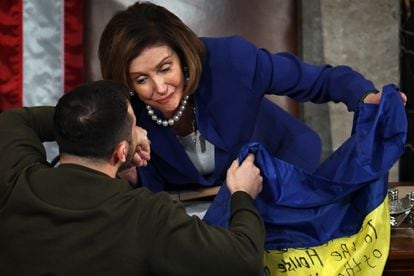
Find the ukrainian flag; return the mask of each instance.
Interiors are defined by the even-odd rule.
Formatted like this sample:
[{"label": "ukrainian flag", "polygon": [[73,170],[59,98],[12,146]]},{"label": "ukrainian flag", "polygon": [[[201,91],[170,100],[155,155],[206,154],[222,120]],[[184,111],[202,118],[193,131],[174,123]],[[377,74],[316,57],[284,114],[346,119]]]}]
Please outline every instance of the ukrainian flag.
[{"label": "ukrainian flag", "polygon": [[[381,275],[388,257],[390,237],[390,219],[387,199],[388,181],[388,171],[404,152],[407,124],[405,111],[397,86],[387,85],[383,89],[380,105],[361,104],[359,110],[355,115],[352,136],[322,164],[318,168],[315,172],[309,173],[270,155],[264,147],[257,143],[248,144],[240,152],[239,159],[243,160],[249,152],[256,155],[256,164],[261,170],[263,178],[263,189],[255,201],[256,205],[264,220],[266,232],[264,275],[369,275]],[[210,224],[226,226],[228,217],[222,215],[229,213],[229,192],[224,185],[221,189],[203,219]]]}]

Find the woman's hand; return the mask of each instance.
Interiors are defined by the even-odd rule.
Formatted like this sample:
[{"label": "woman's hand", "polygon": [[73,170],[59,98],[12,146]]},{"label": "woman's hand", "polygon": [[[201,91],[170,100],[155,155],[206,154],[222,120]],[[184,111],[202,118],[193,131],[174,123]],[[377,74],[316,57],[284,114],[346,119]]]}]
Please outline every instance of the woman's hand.
[{"label": "woman's hand", "polygon": [[[377,93],[370,93],[363,99],[363,103],[368,104],[379,104],[382,94],[381,92]],[[404,106],[405,105],[407,101],[407,97],[405,93],[401,92],[400,91],[401,98],[403,102]]]}]

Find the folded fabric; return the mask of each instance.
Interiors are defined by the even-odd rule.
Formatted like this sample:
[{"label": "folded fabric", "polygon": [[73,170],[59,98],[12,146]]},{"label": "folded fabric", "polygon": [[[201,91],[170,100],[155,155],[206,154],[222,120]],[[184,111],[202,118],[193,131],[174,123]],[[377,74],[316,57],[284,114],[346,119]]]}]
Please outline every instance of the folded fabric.
[{"label": "folded fabric", "polygon": [[[388,181],[388,172],[403,153],[406,136],[407,123],[405,111],[398,89],[395,85],[390,84],[383,87],[381,102],[377,105],[360,103],[359,111],[355,114],[352,134],[338,149],[313,172],[309,173],[297,168],[293,165],[271,156],[265,148],[259,143],[251,143],[243,147],[240,152],[239,159],[243,160],[249,152],[256,155],[255,164],[260,168],[263,179],[263,189],[255,201],[257,207],[264,220],[266,231],[266,249],[300,248],[321,245],[330,240],[355,234],[360,230],[365,217],[382,203],[386,197]],[[230,195],[227,188],[224,184],[203,218],[207,223],[226,227],[229,214],[229,201]]]}]

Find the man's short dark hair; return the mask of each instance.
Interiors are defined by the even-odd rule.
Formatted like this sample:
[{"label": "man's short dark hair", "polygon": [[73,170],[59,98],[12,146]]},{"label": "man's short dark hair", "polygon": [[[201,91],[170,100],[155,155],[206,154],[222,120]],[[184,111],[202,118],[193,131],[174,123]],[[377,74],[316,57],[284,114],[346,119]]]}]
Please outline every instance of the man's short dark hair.
[{"label": "man's short dark hair", "polygon": [[102,80],[86,83],[75,88],[63,96],[58,102],[55,111],[54,119],[55,137],[59,146],[60,154],[64,153],[83,157],[109,160],[117,144],[124,140],[131,141],[131,131],[133,119],[128,112],[129,92],[128,88],[121,84],[113,81]]}]

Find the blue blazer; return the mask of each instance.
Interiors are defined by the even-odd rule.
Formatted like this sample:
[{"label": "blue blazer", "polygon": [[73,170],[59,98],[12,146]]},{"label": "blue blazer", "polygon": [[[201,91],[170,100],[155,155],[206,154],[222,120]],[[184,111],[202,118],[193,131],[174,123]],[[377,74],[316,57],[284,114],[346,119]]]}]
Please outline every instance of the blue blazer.
[{"label": "blue blazer", "polygon": [[345,103],[350,111],[357,110],[359,101],[366,92],[376,90],[372,83],[346,65],[334,67],[328,65],[316,66],[305,64],[292,54],[286,53],[273,54],[264,49],[259,49],[247,41],[239,37],[227,37],[225,38],[202,38],[207,50],[203,65],[203,71],[199,85],[194,94],[197,130],[211,143],[215,146],[215,169],[211,176],[202,176],[193,165],[172,130],[155,124],[146,113],[142,103],[135,98],[134,106],[139,125],[147,130],[152,149],[151,160],[148,166],[138,170],[141,183],[154,191],[176,189],[180,187],[221,185],[225,177],[227,168],[237,156],[241,147],[250,142],[260,142],[273,156],[291,163],[307,171],[313,171],[319,164],[321,148],[319,136],[302,122],[289,114],[265,98],[265,94],[272,94],[289,96],[298,101],[311,101],[317,103],[332,101]]}]

